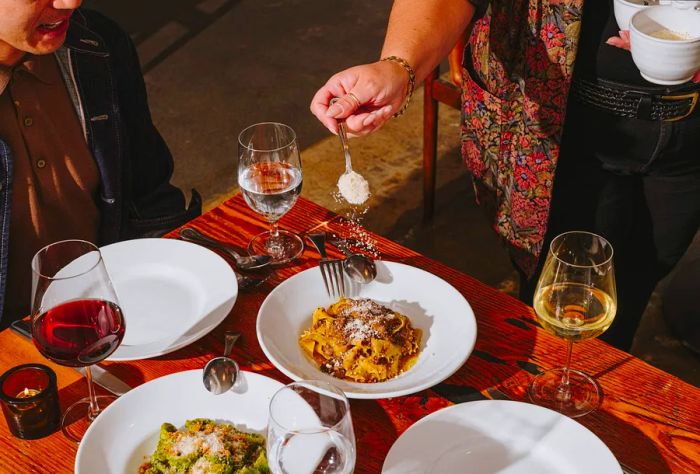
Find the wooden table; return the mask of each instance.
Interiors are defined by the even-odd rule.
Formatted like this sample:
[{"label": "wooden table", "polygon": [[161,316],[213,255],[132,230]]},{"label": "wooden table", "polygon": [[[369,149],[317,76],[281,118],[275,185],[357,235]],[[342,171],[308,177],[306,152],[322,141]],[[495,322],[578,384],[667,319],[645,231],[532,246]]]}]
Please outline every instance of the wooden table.
[{"label": "wooden table", "polygon": [[[383,238],[371,234],[383,259],[401,262],[424,269],[446,280],[466,296],[476,315],[479,331],[475,349],[464,366],[442,384],[410,396],[381,400],[351,400],[358,451],[356,473],[379,473],[385,456],[395,439],[418,419],[445,406],[469,400],[495,386],[514,400],[524,400],[525,387],[533,375],[544,369],[558,367],[563,363],[565,344],[542,330],[534,322],[532,308],[477,281],[471,277]],[[700,472],[700,390],[680,380],[598,340],[592,340],[575,345],[573,366],[597,377],[604,391],[603,408],[578,420],[602,439],[620,461],[642,473]],[[103,365],[133,386],[170,373],[202,367],[209,358],[222,352],[224,330],[242,331],[243,336],[233,353],[244,369],[257,372],[285,382],[290,381],[272,366],[263,354],[255,336],[255,318],[262,301],[277,283],[302,270],[317,264],[318,254],[308,248],[294,265],[279,269],[275,277],[256,289],[240,294],[232,312],[222,324],[204,338],[181,350],[156,359],[133,362],[107,363]],[[76,449],[60,432],[39,440],[25,441],[12,437],[3,420],[0,424],[0,472],[26,472],[47,473],[72,471]],[[250,210],[239,195],[189,224],[208,235],[244,247],[252,236],[266,228],[266,224]],[[4,371],[15,365],[30,362],[41,362],[52,366],[58,375],[61,403],[66,406],[86,394],[85,382],[74,370],[46,362],[30,343],[6,329],[0,335],[0,370]],[[301,198],[293,209],[282,219],[281,227],[302,233],[316,227],[345,233],[361,231],[327,210]]]}]

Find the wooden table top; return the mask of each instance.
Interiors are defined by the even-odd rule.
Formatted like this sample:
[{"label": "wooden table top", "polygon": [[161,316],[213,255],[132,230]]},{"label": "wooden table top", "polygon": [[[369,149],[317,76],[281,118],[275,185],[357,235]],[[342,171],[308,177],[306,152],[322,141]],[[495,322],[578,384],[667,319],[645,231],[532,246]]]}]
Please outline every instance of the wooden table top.
[{"label": "wooden table top", "polygon": [[[357,444],[356,473],[379,473],[386,454],[397,437],[415,421],[443,407],[468,400],[495,387],[515,400],[524,400],[526,383],[539,371],[562,366],[565,353],[565,343],[540,329],[534,320],[532,308],[483,284],[467,275],[374,234],[367,233],[384,259],[416,266],[443,278],[464,295],[472,307],[477,318],[478,334],[475,348],[465,365],[443,383],[413,395],[383,400],[350,400]],[[700,389],[598,340],[590,340],[574,345],[573,367],[591,374],[598,380],[604,391],[602,408],[577,420],[602,439],[620,461],[642,473],[700,473]],[[295,273],[317,264],[318,256],[315,250],[307,248],[300,259],[290,266],[280,268],[275,276],[256,289],[240,293],[231,314],[211,333],[187,347],[159,358],[132,362],[109,362],[100,364],[133,386],[167,374],[202,367],[206,361],[223,351],[223,331],[234,330],[244,334],[233,353],[243,369],[260,373],[287,383],[291,381],[273,367],[263,354],[255,334],[255,319],[261,303],[274,286]],[[3,420],[0,424],[0,472],[69,472],[73,470],[76,447],[58,432],[39,440],[27,441],[13,438]],[[244,248],[252,236],[266,229],[266,225],[238,195],[188,224],[208,235]],[[87,393],[85,382],[75,370],[48,362],[36,350],[33,345],[10,331],[0,332],[0,372],[22,363],[39,362],[50,366],[57,372],[61,404],[64,408]],[[301,198],[280,223],[282,228],[302,233],[315,228],[356,235],[364,230],[353,226],[329,211]]]}]

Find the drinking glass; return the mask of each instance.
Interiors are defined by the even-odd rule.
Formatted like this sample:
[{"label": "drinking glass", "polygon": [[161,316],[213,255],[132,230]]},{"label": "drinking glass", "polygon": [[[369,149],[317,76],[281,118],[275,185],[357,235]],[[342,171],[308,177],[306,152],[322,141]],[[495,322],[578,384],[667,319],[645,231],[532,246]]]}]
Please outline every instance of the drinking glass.
[{"label": "drinking glass", "polygon": [[125,331],[125,321],[99,249],[90,242],[79,240],[65,240],[48,245],[37,252],[32,261],[32,332],[34,344],[42,355],[60,365],[75,367],[84,367],[89,395],[70,406],[63,415],[61,423],[62,431],[69,439],[79,442],[91,421],[116,397],[106,396],[96,396],[92,382],[91,365],[103,360],[114,352],[122,341]]},{"label": "drinking glass", "polygon": [[295,203],[301,191],[302,185],[302,177],[301,162],[295,133],[291,127],[280,123],[267,122],[255,124],[243,130],[238,137],[239,154],[238,175],[238,182],[246,203],[256,212],[262,215],[271,224],[271,229],[254,237],[249,244],[248,248],[251,254],[265,254],[272,257],[272,262],[278,264],[287,262],[299,256],[303,250],[303,241],[296,233],[278,229],[278,221]]},{"label": "drinking glass", "polygon": [[267,436],[267,451],[270,468],[273,474],[350,474],[354,468],[356,455],[355,440],[348,401],[343,392],[329,383],[320,381],[300,381],[283,387],[273,397],[270,403]]},{"label": "drinking glass", "polygon": [[574,342],[596,337],[609,328],[616,313],[617,301],[613,262],[613,248],[605,238],[589,232],[573,231],[559,235],[553,240],[535,291],[534,306],[537,318],[545,330],[567,341],[567,353],[564,368],[547,371],[535,377],[528,387],[529,396],[533,402],[558,411],[571,417],[582,416],[597,408],[601,399],[601,389],[595,380],[581,371],[569,369]]}]

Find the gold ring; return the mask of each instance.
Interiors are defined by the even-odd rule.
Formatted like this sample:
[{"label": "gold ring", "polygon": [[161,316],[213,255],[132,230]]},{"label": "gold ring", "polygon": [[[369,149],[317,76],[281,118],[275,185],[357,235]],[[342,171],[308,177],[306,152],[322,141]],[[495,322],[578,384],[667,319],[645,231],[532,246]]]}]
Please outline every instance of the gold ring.
[{"label": "gold ring", "polygon": [[353,92],[349,92],[345,95],[348,97],[352,99],[355,103],[356,108],[360,108],[361,104],[361,102]]}]

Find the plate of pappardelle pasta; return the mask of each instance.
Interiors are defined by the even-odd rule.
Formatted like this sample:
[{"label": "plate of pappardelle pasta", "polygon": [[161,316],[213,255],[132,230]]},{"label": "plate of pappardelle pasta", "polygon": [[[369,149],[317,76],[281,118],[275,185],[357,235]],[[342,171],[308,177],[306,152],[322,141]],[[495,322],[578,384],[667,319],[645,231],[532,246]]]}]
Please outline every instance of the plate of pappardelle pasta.
[{"label": "plate of pappardelle pasta", "polygon": [[378,261],[378,278],[368,285],[355,285],[346,278],[346,296],[333,300],[327,295],[320,271],[315,267],[296,274],[276,287],[261,305],[257,320],[257,338],[268,359],[284,374],[295,380],[314,379],[328,381],[340,388],[350,398],[376,399],[407,395],[430,387],[448,378],[464,364],[473,349],[476,337],[476,322],[470,305],[456,289],[440,278],[424,270],[400,263]]}]

